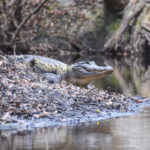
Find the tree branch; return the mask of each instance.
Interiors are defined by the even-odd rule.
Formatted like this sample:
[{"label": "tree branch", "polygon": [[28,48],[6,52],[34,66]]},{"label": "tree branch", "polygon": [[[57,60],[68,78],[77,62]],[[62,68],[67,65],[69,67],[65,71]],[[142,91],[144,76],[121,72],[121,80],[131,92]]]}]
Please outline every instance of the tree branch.
[{"label": "tree branch", "polygon": [[39,11],[48,0],[44,0],[41,4],[34,9],[31,13],[30,12],[28,16],[26,16],[26,17],[20,24],[13,35],[11,39],[11,42],[9,43],[14,44],[16,38],[22,28],[25,24],[32,16],[33,15]]}]

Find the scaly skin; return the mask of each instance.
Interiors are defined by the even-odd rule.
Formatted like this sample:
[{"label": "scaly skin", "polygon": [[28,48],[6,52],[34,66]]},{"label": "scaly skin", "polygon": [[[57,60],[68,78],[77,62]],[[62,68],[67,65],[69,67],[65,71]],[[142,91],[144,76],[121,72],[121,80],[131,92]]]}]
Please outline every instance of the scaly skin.
[{"label": "scaly skin", "polygon": [[15,56],[13,57],[19,58],[23,58],[24,60],[25,61],[30,62],[35,66],[46,72],[53,73],[57,75],[59,75],[55,77],[58,79],[58,76],[60,80],[65,80],[76,85],[83,86],[87,86],[93,79],[105,77],[113,72],[113,68],[110,66],[104,66],[106,67],[96,65],[94,61],[81,61],[77,63],[70,65],[68,65],[62,62],[58,61],[57,60],[41,56],[27,55],[23,55],[25,56]]}]

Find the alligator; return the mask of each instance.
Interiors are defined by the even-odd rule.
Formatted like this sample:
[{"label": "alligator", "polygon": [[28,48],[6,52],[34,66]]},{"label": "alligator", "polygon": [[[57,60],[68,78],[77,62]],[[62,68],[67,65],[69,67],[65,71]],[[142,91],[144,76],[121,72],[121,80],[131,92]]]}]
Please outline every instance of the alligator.
[{"label": "alligator", "polygon": [[34,55],[16,55],[18,56],[13,56],[17,58],[17,59],[21,58],[23,61],[28,62],[34,66],[45,72],[48,72],[43,75],[43,76],[48,78],[54,82],[58,82],[62,80],[64,80],[75,85],[82,86],[87,86],[93,79],[105,77],[113,72],[113,68],[110,66],[99,66],[93,61],[80,61],[76,63],[69,65],[57,60],[42,56]]}]

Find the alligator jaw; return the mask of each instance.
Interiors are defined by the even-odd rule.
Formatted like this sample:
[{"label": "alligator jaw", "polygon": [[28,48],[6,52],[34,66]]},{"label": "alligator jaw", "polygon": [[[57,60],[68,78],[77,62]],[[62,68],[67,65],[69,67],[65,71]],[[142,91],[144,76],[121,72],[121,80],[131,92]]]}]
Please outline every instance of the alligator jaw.
[{"label": "alligator jaw", "polygon": [[91,61],[92,62],[80,62],[74,65],[74,66],[70,71],[69,70],[65,76],[65,80],[74,84],[81,86],[87,86],[93,79],[100,78],[104,77],[112,73],[113,72],[113,68],[110,66],[106,66],[104,67],[96,65],[95,62]]}]

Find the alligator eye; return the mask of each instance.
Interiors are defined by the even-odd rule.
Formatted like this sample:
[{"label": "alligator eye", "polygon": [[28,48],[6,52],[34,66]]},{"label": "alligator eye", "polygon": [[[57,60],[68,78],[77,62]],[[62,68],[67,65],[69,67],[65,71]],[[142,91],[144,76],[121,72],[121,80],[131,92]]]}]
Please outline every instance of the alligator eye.
[{"label": "alligator eye", "polygon": [[81,61],[76,64],[78,64],[82,65],[83,64],[90,64],[90,61]]},{"label": "alligator eye", "polygon": [[90,61],[86,61],[83,63],[90,64]]}]

